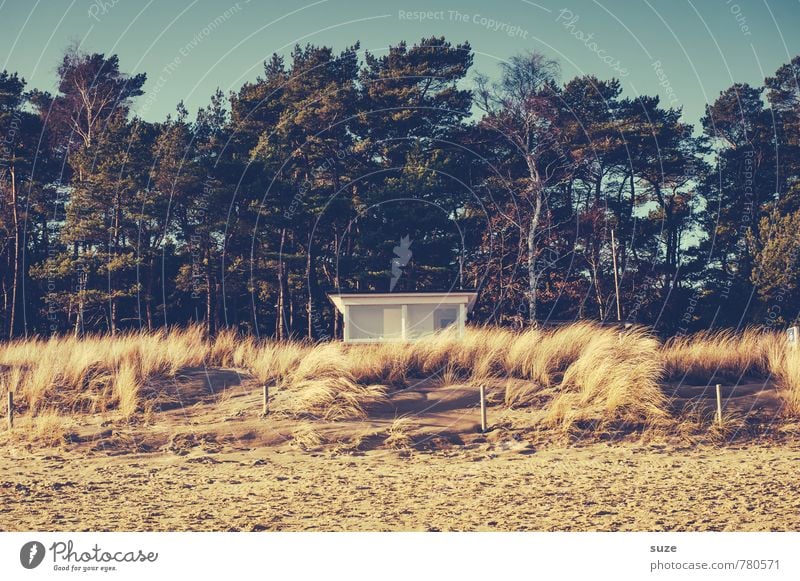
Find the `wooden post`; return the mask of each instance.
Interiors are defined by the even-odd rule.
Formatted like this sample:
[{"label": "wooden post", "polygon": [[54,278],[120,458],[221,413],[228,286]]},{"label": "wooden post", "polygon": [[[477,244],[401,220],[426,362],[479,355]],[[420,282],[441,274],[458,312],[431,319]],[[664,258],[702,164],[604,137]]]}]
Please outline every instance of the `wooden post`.
[{"label": "wooden post", "polygon": [[9,389],[7,400],[7,415],[8,429],[10,432],[13,428],[13,394]]},{"label": "wooden post", "polygon": [[487,425],[486,402],[485,387],[482,383],[480,386],[480,397],[481,419],[481,432],[484,433],[487,431]]},{"label": "wooden post", "polygon": [[612,254],[614,274],[614,279],[616,300],[617,318],[618,322],[621,322],[622,316],[620,298],[616,252],[616,246],[614,229],[611,229],[611,238]]},{"label": "wooden post", "polygon": [[718,424],[721,428],[723,424],[722,408],[721,391],[721,385],[716,383],[716,390],[717,412],[717,417]]},{"label": "wooden post", "polygon": [[269,404],[269,387],[266,382],[263,386],[262,416],[267,416],[269,409],[268,402]]}]

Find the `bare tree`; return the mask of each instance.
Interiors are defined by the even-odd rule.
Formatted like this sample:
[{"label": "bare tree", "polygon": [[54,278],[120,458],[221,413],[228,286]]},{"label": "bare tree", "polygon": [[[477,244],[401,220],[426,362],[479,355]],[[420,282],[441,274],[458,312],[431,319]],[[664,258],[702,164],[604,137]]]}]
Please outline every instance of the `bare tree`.
[{"label": "bare tree", "polygon": [[501,65],[500,79],[491,83],[484,75],[477,78],[476,104],[485,114],[480,123],[497,133],[499,139],[505,143],[516,163],[511,164],[522,168],[521,176],[516,169],[511,170],[508,183],[515,190],[513,194],[526,203],[530,213],[522,226],[527,246],[528,291],[529,321],[536,323],[537,295],[542,269],[538,268],[537,261],[542,250],[541,242],[546,231],[547,194],[548,188],[563,179],[570,166],[562,148],[562,132],[558,121],[562,110],[557,82],[559,71],[559,64],[538,52],[515,56]]}]

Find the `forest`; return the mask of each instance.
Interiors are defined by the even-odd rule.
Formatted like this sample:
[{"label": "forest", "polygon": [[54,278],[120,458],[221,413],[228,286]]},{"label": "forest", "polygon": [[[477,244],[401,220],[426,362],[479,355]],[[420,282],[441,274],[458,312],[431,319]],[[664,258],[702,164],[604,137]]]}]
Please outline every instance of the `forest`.
[{"label": "forest", "polygon": [[29,86],[15,71],[0,71],[0,339],[37,335],[110,333],[200,324],[210,336],[228,328],[263,337],[322,340],[341,336],[341,322],[325,293],[337,290],[391,291],[479,289],[471,321],[519,329],[559,321],[585,320],[646,325],[665,337],[711,328],[782,327],[796,320],[800,306],[800,241],[800,55],[778,69],[759,86],[737,83],[714,96],[701,119],[685,119],[680,108],[665,107],[657,96],[626,96],[619,81],[587,75],[564,80],[558,63],[539,53],[517,54],[490,71],[474,71],[472,46],[436,37],[398,44],[380,55],[362,51],[358,42],[340,52],[325,46],[296,46],[289,56],[272,55],[257,78],[226,94],[220,90],[192,117],[182,102],[163,121],[149,122],[134,114],[145,93],[147,74],[129,74],[117,56],[67,49],[57,69],[57,89],[51,93]]}]

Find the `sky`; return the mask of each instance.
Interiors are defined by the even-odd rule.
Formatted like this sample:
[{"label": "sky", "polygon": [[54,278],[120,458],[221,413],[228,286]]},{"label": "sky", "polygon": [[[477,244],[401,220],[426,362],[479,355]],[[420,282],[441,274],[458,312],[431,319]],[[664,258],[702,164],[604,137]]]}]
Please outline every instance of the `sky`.
[{"label": "sky", "polygon": [[403,0],[399,2],[351,0],[215,0],[0,0],[0,70],[16,71],[28,81],[28,87],[56,92],[56,69],[65,48],[76,43],[83,51],[118,55],[124,73],[147,73],[146,93],[135,102],[134,112],[148,121],[162,120],[182,99],[191,113],[206,104],[217,87],[228,93],[261,74],[264,62],[273,52],[288,54],[296,43],[327,45],[339,50],[360,41],[362,49],[378,55],[405,39],[410,45],[424,37],[444,35],[452,43],[469,41],[476,55],[470,79],[478,72],[496,75],[499,63],[515,54],[535,50],[559,60],[564,81],[581,74],[593,74],[602,79],[619,78],[626,96],[659,94],[664,105],[684,107],[684,120],[697,125],[705,106],[736,81],[757,85],[800,52],[800,0],[508,0],[480,1]]}]

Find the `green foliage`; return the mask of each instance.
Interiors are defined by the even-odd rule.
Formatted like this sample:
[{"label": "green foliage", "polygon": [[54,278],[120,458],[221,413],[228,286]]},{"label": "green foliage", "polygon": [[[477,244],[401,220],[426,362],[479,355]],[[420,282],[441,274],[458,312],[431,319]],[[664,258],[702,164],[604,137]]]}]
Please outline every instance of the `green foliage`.
[{"label": "green foliage", "polygon": [[341,334],[341,325],[324,294],[330,288],[388,291],[480,287],[474,319],[516,326],[547,319],[615,319],[617,297],[624,321],[651,324],[664,334],[704,326],[794,320],[800,307],[797,230],[800,223],[800,127],[799,56],[781,67],[759,87],[735,83],[707,107],[699,135],[678,110],[662,106],[657,97],[625,98],[620,82],[587,75],[561,81],[558,64],[537,53],[510,57],[492,79],[479,74],[469,89],[474,53],[469,45],[431,36],[413,44],[402,42],[379,54],[361,53],[358,42],[338,53],[326,46],[305,45],[265,61],[262,75],[227,96],[218,90],[192,120],[182,104],[162,122],[148,123],[131,115],[131,105],[144,91],[145,74],[126,75],[117,57],[68,50],[58,68],[58,92],[31,91],[17,74],[0,71],[0,337],[29,333],[111,331],[203,321],[209,334],[226,325],[270,336],[323,338]]},{"label": "green foliage", "polygon": [[770,318],[782,323],[794,321],[800,312],[800,296],[798,296],[798,285],[800,281],[800,211],[782,216],[774,211],[770,215],[761,218],[757,234],[750,232],[748,238],[753,255],[752,281],[758,290],[759,297],[766,306]]}]

